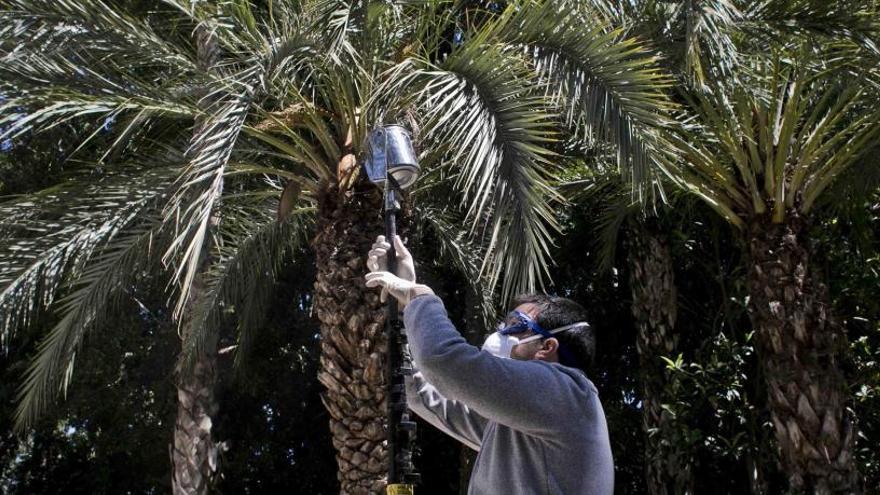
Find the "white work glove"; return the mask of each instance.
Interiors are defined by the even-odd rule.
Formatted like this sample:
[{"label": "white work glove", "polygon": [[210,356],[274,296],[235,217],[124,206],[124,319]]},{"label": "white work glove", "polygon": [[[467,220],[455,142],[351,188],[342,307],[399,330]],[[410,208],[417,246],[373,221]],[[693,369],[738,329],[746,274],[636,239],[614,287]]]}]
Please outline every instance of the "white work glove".
[{"label": "white work glove", "polygon": [[427,294],[435,294],[428,286],[405,280],[386,271],[375,271],[367,274],[365,278],[367,287],[373,288],[378,287],[382,287],[382,298],[387,298],[388,293],[397,300],[402,311],[416,296]]},{"label": "white work glove", "polygon": [[[416,277],[413,258],[411,254],[404,245],[399,236],[394,236],[397,266],[396,275],[405,280],[412,282],[416,282]],[[387,257],[390,246],[383,235],[379,235],[368,254],[367,265],[371,272],[388,271],[388,259]],[[385,301],[383,293],[383,303]]]},{"label": "white work glove", "polygon": [[397,299],[402,310],[416,295],[433,294],[432,290],[427,286],[416,283],[416,277],[412,255],[406,248],[399,236],[394,236],[398,276],[388,272],[388,251],[390,247],[384,236],[379,235],[368,254],[367,265],[371,272],[366,275],[366,285],[371,288],[378,287],[382,288],[380,299],[383,304],[387,299],[388,293]]}]

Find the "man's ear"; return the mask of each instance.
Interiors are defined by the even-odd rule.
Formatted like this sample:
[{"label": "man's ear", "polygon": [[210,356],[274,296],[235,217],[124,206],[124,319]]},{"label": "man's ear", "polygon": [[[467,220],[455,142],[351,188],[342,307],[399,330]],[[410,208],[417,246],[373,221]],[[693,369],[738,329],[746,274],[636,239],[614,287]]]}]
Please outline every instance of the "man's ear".
[{"label": "man's ear", "polygon": [[551,337],[542,341],[542,347],[535,353],[535,358],[540,360],[552,362],[558,362],[559,358],[558,354],[559,344],[558,339]]}]

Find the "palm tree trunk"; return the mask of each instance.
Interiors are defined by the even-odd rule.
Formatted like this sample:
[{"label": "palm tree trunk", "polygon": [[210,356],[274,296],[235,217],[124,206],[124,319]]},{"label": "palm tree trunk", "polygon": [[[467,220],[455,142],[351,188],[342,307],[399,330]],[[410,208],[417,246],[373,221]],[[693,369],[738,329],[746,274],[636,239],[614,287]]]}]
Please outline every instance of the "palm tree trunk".
[{"label": "palm tree trunk", "polygon": [[668,412],[663,410],[662,404],[667,398],[667,372],[659,356],[674,356],[677,350],[678,338],[675,328],[677,313],[677,295],[669,248],[662,237],[640,221],[633,230],[630,241],[630,282],[632,294],[632,313],[638,328],[637,348],[639,353],[643,391],[643,427],[646,434],[646,481],[649,493],[655,495],[693,492],[693,475],[691,454],[676,440],[674,420]]},{"label": "palm tree trunk", "polygon": [[[178,407],[173,439],[172,458],[173,471],[172,476],[173,494],[178,495],[207,494],[219,471],[219,444],[212,437],[212,420],[219,408],[215,393],[217,382],[217,334],[206,335],[205,352],[198,355],[192,365],[188,366],[180,360],[176,368]],[[192,288],[182,316],[180,337],[182,343],[187,342],[195,330],[193,316],[197,313],[196,308],[207,295],[206,274],[212,263],[211,246],[213,242],[212,237],[220,221],[219,215],[212,215],[209,225],[207,239],[202,246],[198,271],[193,280]]]},{"label": "palm tree trunk", "polygon": [[341,493],[354,495],[384,492],[387,461],[386,447],[385,362],[384,306],[375,292],[364,286],[365,258],[375,236],[383,231],[381,193],[361,176],[352,189],[341,192],[335,183],[326,189],[319,200],[317,233],[313,241],[317,266],[314,307],[321,326],[322,350],[319,380],[327,389],[321,398],[330,416],[330,428],[336,455]]},{"label": "palm tree trunk", "polygon": [[[205,347],[210,351],[199,356],[191,368],[178,364],[177,371],[177,384],[178,406],[173,439],[172,458],[173,471],[172,476],[173,494],[180,495],[207,494],[219,468],[219,446],[212,438],[212,419],[218,411],[218,403],[215,394],[217,375],[216,337],[212,336]],[[186,315],[192,315],[195,302],[201,300],[205,290],[201,272],[194,281],[190,300],[186,309]],[[183,341],[191,330],[190,318],[186,317],[183,323]]]},{"label": "palm tree trunk", "polygon": [[793,212],[782,224],[774,224],[768,216],[756,218],[750,224],[749,314],[756,331],[758,351],[768,389],[769,402],[783,469],[787,473],[791,491],[821,494],[859,492],[858,474],[854,459],[854,419],[845,409],[845,383],[839,362],[846,348],[846,336],[831,318],[827,290],[809,269],[809,255],[804,221]]},{"label": "palm tree trunk", "polygon": [[[174,431],[171,455],[172,465],[172,488],[175,495],[207,494],[219,470],[219,444],[212,439],[212,419],[216,414],[219,407],[215,396],[217,355],[216,351],[217,335],[210,335],[205,346],[207,352],[198,356],[191,367],[179,362],[176,371],[178,399],[178,408]],[[183,315],[181,326],[181,339],[184,343],[194,330],[192,318],[197,304],[206,294],[205,274],[211,263],[210,240],[201,245],[200,262]],[[196,48],[197,62],[202,70],[210,71],[219,59],[219,49],[213,33],[207,26],[201,25],[194,31]],[[218,216],[212,215],[206,239],[210,239],[220,220]],[[204,119],[197,119],[194,126],[195,137],[207,123]],[[199,104],[205,109],[210,105],[206,100]],[[188,153],[191,158],[198,151],[190,149]]]}]

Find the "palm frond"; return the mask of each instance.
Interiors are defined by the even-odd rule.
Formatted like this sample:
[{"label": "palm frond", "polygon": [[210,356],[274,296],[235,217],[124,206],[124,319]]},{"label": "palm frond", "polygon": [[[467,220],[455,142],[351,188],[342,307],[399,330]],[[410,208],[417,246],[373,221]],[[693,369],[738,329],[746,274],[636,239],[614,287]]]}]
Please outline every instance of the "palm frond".
[{"label": "palm frond", "polygon": [[[164,19],[153,24],[144,16],[135,14],[119,4],[98,0],[6,0],[0,7],[0,12],[6,22],[0,29],[0,42],[8,61],[15,61],[18,53],[51,59],[61,54],[84,57],[92,61],[140,69],[163,67],[172,67],[181,72],[192,72],[195,68],[192,49],[169,32],[169,26],[175,26],[171,19]],[[120,60],[100,60],[102,55],[116,55]]]},{"label": "palm frond", "polygon": [[[802,128],[801,142],[803,143],[799,158],[804,161],[802,168],[812,171],[808,179],[803,179],[803,201],[800,207],[805,213],[810,210],[817,199],[846,171],[869,152],[876,149],[876,144],[880,136],[880,109],[875,101],[866,106],[859,105],[860,97],[865,94],[857,89],[852,95],[856,108],[849,116],[849,121],[836,126],[824,126],[820,123],[811,128]],[[799,187],[801,183],[795,182],[802,176],[796,173],[792,178],[791,187]],[[794,204],[794,197],[787,200],[789,205]],[[825,118],[832,117],[833,108]],[[809,137],[802,135],[810,132]]]},{"label": "palm frond", "polygon": [[671,78],[660,69],[656,58],[645,46],[634,39],[621,39],[621,31],[610,27],[581,3],[562,0],[525,1],[520,9],[510,9],[495,28],[500,38],[522,48],[533,61],[534,66],[546,86],[548,96],[578,138],[587,144],[610,143],[617,154],[617,164],[626,173],[631,173],[634,184],[641,187],[653,178],[652,152],[659,147],[658,132],[672,123],[670,112],[675,106],[665,91],[671,84]]},{"label": "palm frond", "polygon": [[614,267],[620,235],[628,219],[639,212],[640,208],[638,203],[634,201],[620,180],[614,177],[596,177],[594,186],[586,190],[577,197],[582,203],[596,208],[597,212],[593,223],[594,237],[594,246],[597,256],[597,263],[600,270],[607,271]]},{"label": "palm frond", "polygon": [[[234,58],[251,58],[250,63],[261,63],[263,67],[259,85],[265,89],[269,83],[274,82],[281,85],[300,82],[297,76],[294,81],[287,80],[292,76],[309,67],[320,54],[311,33],[305,29],[302,6],[297,2],[285,1],[273,2],[268,7],[268,12],[257,11],[254,5],[246,1],[214,2],[192,2],[181,0],[164,0],[187,18],[193,24],[202,26],[210,33],[212,40]],[[268,14],[269,18],[264,18],[262,14]]]},{"label": "palm frond", "polygon": [[436,206],[422,204],[422,197],[414,197],[413,216],[421,221],[415,233],[423,237],[428,234],[422,231],[422,225],[430,232],[432,241],[436,242],[440,257],[445,265],[454,267],[471,286],[472,292],[479,297],[481,320],[485,328],[491,328],[497,315],[495,299],[491,284],[480,275],[480,266],[483,255],[479,244],[470,239],[467,227],[462,223],[460,213],[452,211],[448,208],[442,209]]},{"label": "palm frond", "polygon": [[876,3],[870,0],[764,0],[756,2],[750,2],[744,13],[746,17],[740,28],[756,42],[766,42],[785,43],[793,38],[811,42],[836,40],[849,40],[877,55],[880,54],[877,44],[880,28],[877,18],[878,10]]},{"label": "palm frond", "polygon": [[166,116],[191,117],[195,112],[193,93],[194,83],[200,79],[200,74],[191,59],[192,54],[169,38],[161,36],[146,22],[99,0],[64,0],[60,2],[22,0],[9,2],[0,8],[0,15],[9,20],[0,30],[0,90],[7,94],[0,111],[0,127],[5,127],[4,137],[13,136],[35,129],[44,129],[78,117],[99,115],[104,118],[125,112],[137,112],[141,118]]},{"label": "palm frond", "polygon": [[93,255],[155,203],[164,199],[171,175],[168,168],[151,170],[139,175],[120,175],[109,181],[85,188],[77,187],[25,197],[0,207],[4,229],[3,243],[0,249],[0,342],[4,349],[15,332],[27,328],[36,316],[53,302],[63,284],[76,278]]},{"label": "palm frond", "polygon": [[364,47],[359,45],[356,37],[364,31],[366,11],[369,7],[369,2],[359,2],[348,0],[319,0],[311,3],[310,9],[313,13],[315,25],[325,26],[322,40],[326,55],[336,67],[348,64],[360,66],[362,59],[359,49]]},{"label": "palm frond", "polygon": [[739,53],[733,39],[737,24],[744,18],[743,14],[731,0],[705,0],[696,2],[684,2],[681,8],[685,10],[686,29],[685,44],[685,71],[697,87],[704,87],[710,77],[721,78],[729,78],[736,74],[735,68],[738,63]]},{"label": "palm frond", "polygon": [[15,415],[16,430],[22,431],[32,426],[54,401],[57,394],[65,394],[72,378],[76,355],[86,333],[104,324],[126,288],[151,261],[150,249],[158,239],[158,229],[161,224],[160,217],[140,211],[138,215],[139,225],[128,229],[102,246],[68,287],[69,294],[55,304],[61,319],[40,342],[37,355],[29,366],[18,394],[18,404]]},{"label": "palm frond", "polygon": [[137,112],[141,118],[160,116],[191,118],[195,113],[193,107],[181,104],[144,98],[106,95],[92,95],[72,93],[62,90],[47,89],[9,98],[0,105],[0,126],[4,127],[0,139],[14,138],[28,132],[49,129],[74,119],[94,115],[102,120],[115,117],[124,112]]},{"label": "palm frond", "polygon": [[[439,68],[424,60],[410,59],[396,68],[404,76],[387,78],[389,89],[411,97],[421,121],[422,141],[438,146],[430,155],[440,157],[440,165],[456,170],[457,182],[467,205],[466,218],[472,225],[472,235],[485,236],[488,247],[481,271],[493,286],[502,280],[502,297],[507,300],[513,293],[534,291],[548,274],[551,230],[559,230],[551,204],[561,198],[548,183],[553,154],[546,146],[555,140],[555,125],[542,92],[544,87],[520,54],[488,41],[488,33],[471,39],[449,55]],[[485,217],[491,211],[491,225],[475,221]]]},{"label": "palm frond", "polygon": [[164,261],[175,266],[174,281],[178,286],[178,296],[174,311],[175,317],[179,317],[188,299],[194,278],[199,269],[203,248],[208,238],[208,232],[214,210],[222,194],[225,169],[246,119],[251,99],[250,88],[246,88],[242,94],[234,94],[218,101],[212,114],[200,121],[200,127],[196,129],[187,154],[192,157],[189,163],[178,178],[178,188],[166,207],[164,214],[167,224],[175,226],[176,236],[163,256]]},{"label": "palm frond", "polygon": [[[332,132],[327,126],[319,110],[310,105],[301,105],[284,111],[279,115],[269,115],[262,121],[266,125],[246,126],[243,132],[259,141],[270,150],[254,149],[259,155],[276,157],[292,163],[301,171],[303,177],[311,182],[331,179],[330,165],[341,156],[341,151],[336,143]],[[308,138],[311,136],[320,136],[313,140]],[[317,147],[314,141],[318,142],[322,148]]]},{"label": "palm frond", "polygon": [[492,217],[488,246],[481,271],[488,276],[490,287],[502,280],[502,300],[508,300],[515,293],[534,291],[543,285],[543,278],[549,275],[549,247],[552,230],[559,230],[551,203],[560,198],[549,185],[549,171],[552,167],[552,154],[545,146],[553,140],[554,126],[543,98],[531,92],[538,84],[532,73],[515,58],[503,56],[501,51],[478,54],[463,52],[449,57],[443,66],[462,83],[456,103],[469,103],[470,108],[463,109],[455,118],[449,120],[449,107],[438,105],[428,115],[429,123],[424,126],[426,136],[437,135],[439,142],[447,142],[453,151],[449,156],[450,163],[459,163],[461,168],[458,183],[469,199],[467,218],[476,219],[481,217],[484,209],[491,211]]},{"label": "palm frond", "polygon": [[245,362],[250,345],[263,322],[273,293],[272,288],[277,273],[282,263],[290,261],[292,255],[304,245],[313,220],[314,209],[306,207],[294,210],[285,218],[279,220],[265,214],[270,208],[224,208],[224,221],[219,233],[223,240],[216,259],[207,273],[207,291],[196,304],[194,313],[189,323],[191,330],[186,336],[181,357],[182,363],[187,366],[192,365],[198,357],[208,350],[207,343],[218,334],[229,312],[233,312],[238,328],[238,346],[236,354],[236,365],[240,366]]}]

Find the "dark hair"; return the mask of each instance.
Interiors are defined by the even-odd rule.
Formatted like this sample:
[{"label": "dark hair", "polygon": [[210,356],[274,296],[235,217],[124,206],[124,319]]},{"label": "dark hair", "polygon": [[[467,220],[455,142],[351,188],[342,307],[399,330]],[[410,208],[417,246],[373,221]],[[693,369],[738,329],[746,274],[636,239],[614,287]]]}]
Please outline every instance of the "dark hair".
[{"label": "dark hair", "polygon": [[[542,328],[549,330],[582,321],[587,321],[587,313],[583,306],[572,300],[563,297],[538,294],[520,294],[513,299],[513,308],[525,304],[534,304],[539,309],[536,321]],[[594,329],[590,327],[579,327],[564,331],[554,335],[570,359],[564,358],[560,351],[560,363],[566,366],[578,368],[585,372],[590,370],[594,362],[596,341]],[[572,358],[576,362],[569,362]]]}]

